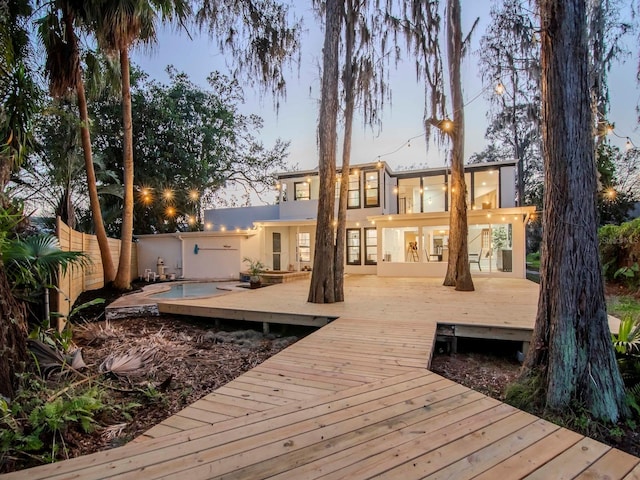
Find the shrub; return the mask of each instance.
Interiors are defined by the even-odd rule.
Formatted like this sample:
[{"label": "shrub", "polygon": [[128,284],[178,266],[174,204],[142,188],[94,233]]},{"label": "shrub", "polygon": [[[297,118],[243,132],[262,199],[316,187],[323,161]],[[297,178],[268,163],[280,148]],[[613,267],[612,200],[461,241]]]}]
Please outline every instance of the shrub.
[{"label": "shrub", "polygon": [[605,278],[610,281],[617,281],[632,289],[637,289],[640,284],[640,270],[638,266],[640,262],[640,217],[629,222],[625,222],[618,226],[614,225],[607,225],[600,228],[599,233],[600,250]]}]

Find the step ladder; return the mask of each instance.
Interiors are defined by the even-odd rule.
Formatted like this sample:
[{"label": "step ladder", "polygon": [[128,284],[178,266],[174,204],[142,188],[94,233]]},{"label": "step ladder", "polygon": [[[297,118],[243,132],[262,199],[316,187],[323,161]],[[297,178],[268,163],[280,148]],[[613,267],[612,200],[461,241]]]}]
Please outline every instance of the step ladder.
[{"label": "step ladder", "polygon": [[408,247],[407,250],[406,255],[407,261],[414,262],[418,262],[419,260],[418,254],[417,245],[414,244],[414,242],[410,242]]}]

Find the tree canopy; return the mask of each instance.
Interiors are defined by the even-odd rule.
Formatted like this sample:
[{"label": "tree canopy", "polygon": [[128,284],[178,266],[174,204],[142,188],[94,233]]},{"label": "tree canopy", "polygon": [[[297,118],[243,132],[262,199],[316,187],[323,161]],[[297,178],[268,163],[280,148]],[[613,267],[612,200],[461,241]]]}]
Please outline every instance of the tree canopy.
[{"label": "tree canopy", "polygon": [[[222,188],[233,184],[262,196],[274,182],[273,172],[285,169],[288,143],[278,139],[272,147],[265,147],[257,138],[263,123],[258,116],[240,114],[239,107],[243,100],[243,93],[237,82],[217,72],[210,74],[207,80],[209,88],[202,88],[193,83],[187,75],[169,67],[169,84],[164,84],[149,79],[139,72],[134,75],[132,101],[135,169],[135,234],[154,233],[202,228],[200,208],[213,205],[214,200],[225,200],[218,197]],[[102,101],[94,103],[94,131],[96,155],[104,161],[106,169],[121,172],[121,146],[117,136],[118,129],[119,101],[107,95]],[[110,208],[109,203],[119,203],[118,197],[105,197],[105,207]],[[117,230],[117,222],[110,224],[110,231]]]}]

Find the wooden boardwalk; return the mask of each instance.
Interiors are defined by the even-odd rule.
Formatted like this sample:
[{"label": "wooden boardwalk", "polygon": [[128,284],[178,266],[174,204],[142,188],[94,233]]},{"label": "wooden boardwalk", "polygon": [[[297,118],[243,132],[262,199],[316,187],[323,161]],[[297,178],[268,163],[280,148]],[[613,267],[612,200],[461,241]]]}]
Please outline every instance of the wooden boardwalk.
[{"label": "wooden boardwalk", "polygon": [[640,478],[639,459],[518,410],[427,371],[437,322],[478,327],[532,329],[538,287],[528,282],[485,278],[476,280],[476,293],[458,293],[440,286],[438,281],[427,279],[381,279],[374,277],[350,277],[346,283],[346,303],[331,305],[308,305],[305,301],[308,282],[304,281],[192,302],[191,307],[254,311],[338,318],[332,322],[154,428],[127,446],[12,474],[5,478],[54,479],[130,478],[135,479],[168,478],[301,479],[414,478],[485,479]]}]

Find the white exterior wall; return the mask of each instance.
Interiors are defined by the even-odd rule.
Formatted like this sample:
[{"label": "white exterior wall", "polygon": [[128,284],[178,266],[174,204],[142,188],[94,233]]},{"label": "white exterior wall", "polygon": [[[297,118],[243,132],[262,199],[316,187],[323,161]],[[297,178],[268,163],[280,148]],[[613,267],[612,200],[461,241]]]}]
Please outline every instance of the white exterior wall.
[{"label": "white exterior wall", "polygon": [[171,236],[143,236],[138,239],[137,249],[138,253],[138,269],[139,275],[143,276],[146,269],[149,269],[154,272],[158,272],[157,264],[159,256],[164,260],[165,270],[165,274],[176,274],[176,277],[180,277],[182,273],[181,243],[179,239]]},{"label": "white exterior wall", "polygon": [[516,190],[516,179],[515,181],[516,170],[514,166],[506,166],[500,168],[500,194],[501,208],[506,208],[515,207]]},{"label": "white exterior wall", "polygon": [[[238,236],[222,237],[205,237],[183,236],[184,258],[183,274],[186,279],[238,279],[242,267],[241,244],[242,237]],[[195,245],[198,245],[198,254],[195,253]]]},{"label": "white exterior wall", "polygon": [[147,269],[157,272],[157,260],[160,256],[164,261],[166,274],[175,273],[177,278],[194,279],[213,279],[217,280],[238,279],[240,271],[246,267],[242,261],[244,257],[261,258],[261,238],[258,231],[253,230],[243,233],[231,232],[227,233],[187,232],[170,234],[138,236],[138,267],[141,274]]},{"label": "white exterior wall", "polygon": [[295,219],[299,220],[306,219],[315,219],[317,215],[318,203],[318,199],[315,200],[304,200],[296,201],[290,200],[280,204],[280,219]]}]

